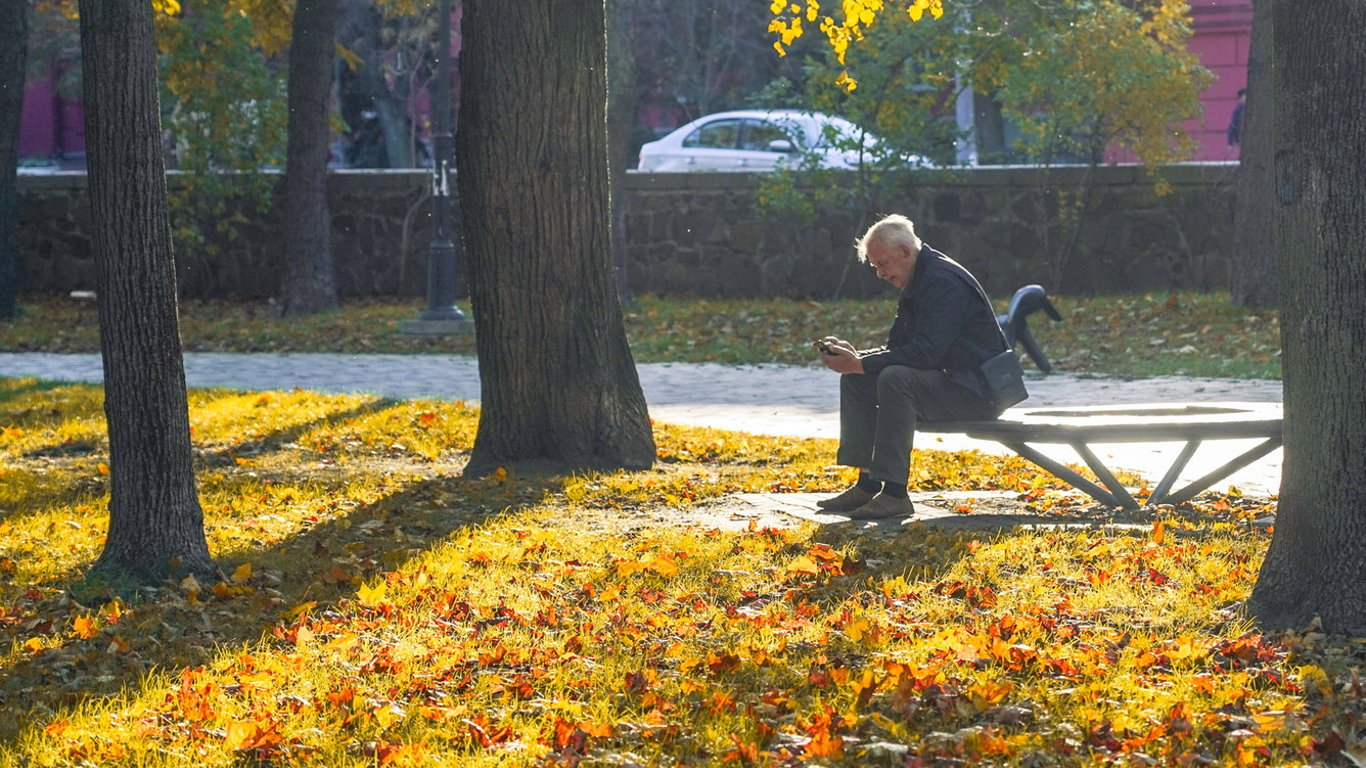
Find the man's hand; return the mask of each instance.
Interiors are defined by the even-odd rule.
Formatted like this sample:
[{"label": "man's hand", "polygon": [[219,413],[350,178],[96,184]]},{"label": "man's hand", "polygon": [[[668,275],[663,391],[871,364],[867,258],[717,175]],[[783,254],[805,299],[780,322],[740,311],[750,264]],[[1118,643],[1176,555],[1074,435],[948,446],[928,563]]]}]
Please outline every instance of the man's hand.
[{"label": "man's hand", "polygon": [[829,351],[820,353],[821,362],[828,368],[842,374],[862,374],[864,370],[856,349],[848,342],[833,336],[827,336],[821,339]]}]

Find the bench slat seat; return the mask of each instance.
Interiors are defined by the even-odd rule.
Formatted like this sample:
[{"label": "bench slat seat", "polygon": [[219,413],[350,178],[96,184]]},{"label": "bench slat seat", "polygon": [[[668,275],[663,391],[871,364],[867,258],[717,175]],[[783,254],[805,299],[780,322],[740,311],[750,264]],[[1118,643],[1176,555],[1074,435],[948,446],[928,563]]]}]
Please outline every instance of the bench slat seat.
[{"label": "bench slat seat", "polygon": [[[971,438],[995,441],[1108,506],[1135,508],[1141,506],[1091,448],[1092,444],[1181,442],[1185,444],[1146,501],[1148,505],[1180,503],[1282,446],[1282,421],[1279,403],[1176,403],[1083,407],[1015,408],[993,421],[923,422],[918,429],[931,433],[962,433]],[[1258,439],[1262,442],[1180,489],[1172,490],[1180,475],[1204,442]],[[1077,452],[1100,481],[1099,485],[1039,451],[1032,444],[1068,445]]]}]

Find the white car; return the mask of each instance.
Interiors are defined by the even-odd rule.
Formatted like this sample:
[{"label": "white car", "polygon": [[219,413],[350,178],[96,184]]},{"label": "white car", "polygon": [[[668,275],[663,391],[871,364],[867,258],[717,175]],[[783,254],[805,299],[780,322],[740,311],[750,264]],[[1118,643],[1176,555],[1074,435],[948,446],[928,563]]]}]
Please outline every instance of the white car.
[{"label": "white car", "polygon": [[858,151],[857,146],[873,147],[878,139],[844,118],[798,110],[737,110],[710,114],[686,124],[657,140],[642,145],[636,170],[646,172],[737,171],[764,171],[783,165],[797,166],[806,152],[814,153],[823,168],[853,168],[870,159],[868,153]]}]

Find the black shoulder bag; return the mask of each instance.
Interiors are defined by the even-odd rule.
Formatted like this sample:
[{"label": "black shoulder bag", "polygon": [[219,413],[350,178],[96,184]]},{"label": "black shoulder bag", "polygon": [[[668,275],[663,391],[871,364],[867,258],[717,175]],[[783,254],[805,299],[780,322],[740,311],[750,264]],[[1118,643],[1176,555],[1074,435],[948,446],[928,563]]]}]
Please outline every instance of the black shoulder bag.
[{"label": "black shoulder bag", "polygon": [[1023,401],[1029,396],[1023,381],[1023,371],[1015,351],[1009,348],[984,362],[980,367],[979,371],[992,403],[998,415],[1010,407]]}]

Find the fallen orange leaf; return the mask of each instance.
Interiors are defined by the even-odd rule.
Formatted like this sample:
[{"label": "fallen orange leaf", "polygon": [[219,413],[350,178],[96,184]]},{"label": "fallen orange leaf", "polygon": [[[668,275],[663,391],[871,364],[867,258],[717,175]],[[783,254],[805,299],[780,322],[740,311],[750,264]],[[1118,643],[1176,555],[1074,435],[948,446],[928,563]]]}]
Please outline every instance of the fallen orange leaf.
[{"label": "fallen orange leaf", "polygon": [[79,616],[73,620],[73,633],[82,639],[88,639],[94,635],[96,630],[94,620],[88,616]]}]

